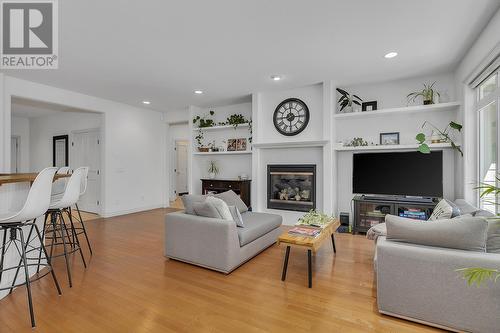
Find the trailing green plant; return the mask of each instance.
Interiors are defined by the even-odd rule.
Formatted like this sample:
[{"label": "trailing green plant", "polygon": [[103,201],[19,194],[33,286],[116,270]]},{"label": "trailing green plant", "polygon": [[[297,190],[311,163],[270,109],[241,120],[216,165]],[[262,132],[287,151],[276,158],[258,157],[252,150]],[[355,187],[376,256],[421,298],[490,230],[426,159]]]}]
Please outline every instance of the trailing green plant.
[{"label": "trailing green plant", "polygon": [[253,133],[253,129],[252,127],[253,123],[251,118],[248,123],[248,128],[250,135],[248,139],[249,143],[252,143]]},{"label": "trailing green plant", "polygon": [[500,270],[496,269],[490,269],[477,267],[475,268],[465,268],[457,269],[456,272],[462,273],[462,277],[466,280],[469,286],[476,285],[476,287],[480,287],[482,283],[489,280],[495,283],[500,279]]},{"label": "trailing green plant", "polygon": [[210,162],[209,160],[209,165],[208,172],[217,175],[219,172],[219,168],[217,164],[217,161],[211,160]]},{"label": "trailing green plant", "polygon": [[431,83],[433,84],[423,84],[424,88],[422,90],[415,92],[413,92],[407,95],[407,103],[410,104],[410,102],[415,102],[416,98],[417,98],[421,96],[423,99],[423,104],[426,105],[430,104],[434,104],[434,97],[436,94],[439,98],[440,97],[440,93],[439,92],[435,90],[434,86],[436,82]]},{"label": "trailing green plant", "polygon": [[[447,142],[451,144],[452,148],[456,150],[463,156],[463,152],[459,146],[455,143],[450,135],[454,131],[461,132],[462,125],[452,121],[448,124],[444,130],[441,130],[431,123],[426,120],[421,127],[422,128],[429,126],[439,133],[440,136]],[[429,146],[426,142],[427,138],[425,134],[421,132],[416,135],[416,139],[419,145],[418,151],[425,154],[429,154],[431,150]]]},{"label": "trailing green plant", "polygon": [[193,124],[200,128],[213,127],[215,124],[214,120],[208,117],[213,117],[215,113],[213,110],[209,110],[209,115],[204,115],[202,116],[198,115],[194,118],[193,119]]},{"label": "trailing green plant", "polygon": [[201,129],[199,129],[198,132],[197,137],[196,135],[195,139],[197,143],[198,147],[203,147],[203,143],[204,135]]},{"label": "trailing green plant", "polygon": [[364,146],[368,146],[368,142],[362,138],[356,138],[358,137],[354,138],[349,142],[346,144],[345,145],[345,146],[352,147]]},{"label": "trailing green plant", "polygon": [[333,218],[334,217],[314,210],[310,210],[310,211],[300,218],[299,219],[297,225],[304,225],[323,226],[329,223]]},{"label": "trailing green plant", "polygon": [[336,89],[341,95],[341,96],[338,101],[340,108],[339,112],[343,112],[341,111],[346,107],[350,107],[354,104],[361,106],[362,99],[358,96],[354,94],[350,94],[346,91],[342,89],[338,88]]},{"label": "trailing green plant", "polygon": [[232,125],[235,129],[241,124],[249,123],[249,119],[248,121],[242,114],[231,114],[226,120],[226,124],[228,125]]}]

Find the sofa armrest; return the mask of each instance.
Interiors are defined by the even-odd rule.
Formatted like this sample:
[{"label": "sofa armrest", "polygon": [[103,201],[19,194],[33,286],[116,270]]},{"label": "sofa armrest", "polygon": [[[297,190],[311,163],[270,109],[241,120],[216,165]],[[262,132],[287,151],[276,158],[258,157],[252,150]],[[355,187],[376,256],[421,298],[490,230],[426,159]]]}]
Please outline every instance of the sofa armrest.
[{"label": "sofa armrest", "polygon": [[236,264],[240,246],[235,222],[219,219],[202,217],[193,215],[186,214],[182,212],[176,212],[165,215],[165,256],[197,264],[222,271],[230,271],[231,266]]},{"label": "sofa armrest", "polygon": [[500,325],[500,283],[485,282],[485,286],[478,288],[469,285],[456,270],[461,268],[478,267],[500,269],[500,254],[469,251],[426,246],[392,241],[380,237],[377,244],[377,299],[379,310],[384,313],[415,319],[421,321],[459,330],[485,332],[494,332]]}]

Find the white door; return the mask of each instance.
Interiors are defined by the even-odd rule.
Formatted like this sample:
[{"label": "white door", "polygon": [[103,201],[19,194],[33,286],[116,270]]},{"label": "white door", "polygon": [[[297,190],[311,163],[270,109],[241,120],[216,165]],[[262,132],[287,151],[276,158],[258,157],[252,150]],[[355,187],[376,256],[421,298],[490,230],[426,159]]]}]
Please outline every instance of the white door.
[{"label": "white door", "polygon": [[17,136],[12,136],[11,139],[11,172],[14,173],[18,173],[20,165],[19,161],[20,151],[20,138]]},{"label": "white door", "polygon": [[175,190],[177,195],[188,192],[187,185],[187,168],[188,160],[187,162],[188,156],[188,141],[176,141],[176,154],[175,177],[176,177],[175,182],[176,186]]},{"label": "white door", "polygon": [[85,194],[81,196],[78,202],[79,208],[84,211],[95,213],[100,213],[100,190],[101,186],[100,167],[101,144],[100,139],[100,131],[95,129],[93,130],[74,132],[71,145],[70,164],[72,169],[74,170],[79,167],[85,166],[89,167],[88,180],[87,188]]}]

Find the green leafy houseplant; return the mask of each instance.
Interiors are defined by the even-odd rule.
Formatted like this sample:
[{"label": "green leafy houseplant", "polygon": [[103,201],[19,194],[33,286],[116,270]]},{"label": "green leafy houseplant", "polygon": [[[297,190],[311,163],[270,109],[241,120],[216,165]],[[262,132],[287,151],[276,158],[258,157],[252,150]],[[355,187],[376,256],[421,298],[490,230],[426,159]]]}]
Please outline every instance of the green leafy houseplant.
[{"label": "green leafy houseplant", "polygon": [[197,137],[196,135],[195,139],[197,143],[198,149],[203,147],[203,143],[204,135],[201,129],[199,129],[198,132]]},{"label": "green leafy houseplant", "polygon": [[423,99],[423,104],[425,105],[434,104],[434,96],[436,96],[440,97],[440,93],[435,90],[434,86],[436,82],[431,83],[433,84],[423,84],[424,88],[421,91],[413,92],[407,95],[408,104],[411,102],[415,102],[416,98],[420,97],[420,95]]},{"label": "green leafy houseplant", "polygon": [[354,103],[355,105],[361,106],[362,99],[358,96],[354,94],[350,94],[346,91],[342,89],[338,88],[336,89],[341,95],[341,96],[338,101],[340,108],[339,112],[342,112],[344,108],[348,107],[352,107]]},{"label": "green leafy houseplant", "polygon": [[213,117],[215,113],[213,110],[209,110],[209,115],[200,116],[198,115],[194,118],[193,119],[193,124],[198,126],[200,128],[213,127],[215,124],[214,120],[210,118],[207,117]]},{"label": "green leafy houseplant", "polygon": [[[457,269],[456,271],[462,274],[463,278],[468,281],[467,282],[469,286],[476,285],[476,287],[480,287],[484,282],[489,280],[495,283],[500,279],[500,269],[491,269],[479,267],[473,267],[471,268],[465,268]],[[496,186],[500,180],[500,178],[497,174],[495,184],[482,183],[475,189],[481,190],[480,198],[483,198],[490,195],[493,195],[497,198],[500,194],[500,187]],[[485,201],[498,206],[499,204],[497,202]],[[496,218],[491,219],[498,219],[498,217],[494,217]]]},{"label": "green leafy houseplant", "polygon": [[209,162],[209,166],[208,170],[210,177],[210,178],[214,178],[218,175],[219,171],[219,168],[216,161],[212,160],[210,161]]},{"label": "green leafy houseplant", "polygon": [[[463,126],[462,125],[452,121],[448,124],[444,130],[441,130],[431,123],[426,120],[421,127],[422,128],[429,126],[434,130],[443,138],[445,142],[451,143],[452,148],[456,150],[463,156],[463,152],[459,146],[452,140],[451,133],[454,131],[460,132]],[[416,139],[419,144],[418,151],[425,154],[429,154],[431,150],[429,146],[426,142],[427,138],[425,134],[421,132],[416,135]]]},{"label": "green leafy houseplant", "polygon": [[323,213],[321,213],[315,210],[310,210],[310,211],[300,218],[299,219],[297,225],[302,225],[319,226],[321,227],[329,223],[333,218],[334,217]]},{"label": "green leafy houseplant", "polygon": [[241,124],[249,123],[249,119],[248,121],[242,114],[231,114],[226,120],[226,124],[228,125],[232,125],[235,129]]}]

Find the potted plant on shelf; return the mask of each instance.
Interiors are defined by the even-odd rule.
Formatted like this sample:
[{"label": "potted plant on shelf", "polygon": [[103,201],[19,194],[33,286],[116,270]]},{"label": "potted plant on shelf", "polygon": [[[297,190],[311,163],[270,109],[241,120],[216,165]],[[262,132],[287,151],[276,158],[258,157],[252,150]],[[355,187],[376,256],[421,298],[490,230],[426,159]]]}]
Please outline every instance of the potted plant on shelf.
[{"label": "potted plant on shelf", "polygon": [[433,84],[423,84],[424,88],[421,91],[413,92],[407,95],[408,104],[413,103],[414,103],[417,98],[421,96],[423,100],[423,104],[426,105],[434,104],[435,103],[435,99],[436,97],[440,98],[440,94],[439,92],[435,90],[434,86],[436,82],[431,83]]},{"label": "potted plant on shelf", "polygon": [[346,113],[353,112],[353,104],[360,106],[361,106],[362,99],[358,96],[354,94],[350,94],[344,90],[339,88],[335,89],[341,94],[341,96],[338,101],[340,108],[339,112],[342,112],[345,107],[346,111]]},{"label": "potted plant on shelf", "polygon": [[[460,132],[463,126],[461,124],[451,121],[443,131],[431,123],[427,121],[425,121],[422,126],[422,128],[429,126],[433,128],[433,133],[431,139],[434,143],[436,140],[436,134],[441,137],[440,141],[446,143],[450,143],[452,148],[456,150],[463,156],[463,152],[460,147],[460,146],[455,143],[452,137],[452,132]],[[428,137],[422,132],[416,135],[416,139],[419,145],[418,151],[425,154],[429,154],[431,150],[429,146],[426,142]]]},{"label": "potted plant on shelf", "polygon": [[232,114],[226,119],[226,123],[224,124],[231,125],[235,128],[233,129],[235,129],[239,126],[237,125],[249,123],[249,119],[248,121],[242,114]]},{"label": "potted plant on shelf", "polygon": [[197,148],[199,152],[208,152],[209,150],[209,148],[208,147],[204,147],[203,144],[204,135],[201,129],[199,129],[198,132],[197,136],[195,138],[197,144]]},{"label": "potted plant on shelf", "polygon": [[217,162],[213,160],[209,161],[209,169],[208,167],[209,177],[211,179],[215,179],[219,172],[219,169],[217,165]]},{"label": "potted plant on shelf", "polygon": [[197,115],[197,116],[193,118],[193,124],[197,126],[198,128],[202,128],[213,127],[215,124],[214,120],[208,117],[213,117],[215,113],[213,110],[210,110],[208,115],[202,115],[204,116]]}]

